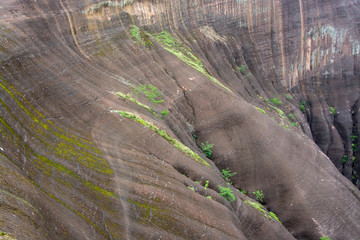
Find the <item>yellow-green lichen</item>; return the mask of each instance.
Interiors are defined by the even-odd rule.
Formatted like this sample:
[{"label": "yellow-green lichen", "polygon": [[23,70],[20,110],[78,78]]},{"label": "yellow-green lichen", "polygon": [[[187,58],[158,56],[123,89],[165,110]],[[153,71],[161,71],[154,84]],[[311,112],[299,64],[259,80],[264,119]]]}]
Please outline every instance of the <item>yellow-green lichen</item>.
[{"label": "yellow-green lichen", "polygon": [[26,200],[15,195],[9,192],[4,190],[5,189],[0,188],[0,193],[6,195],[7,195],[16,200],[28,206],[34,210],[34,211],[38,213],[38,210],[32,205],[27,201]]},{"label": "yellow-green lichen", "polygon": [[132,113],[124,111],[114,111],[122,116],[140,123],[158,134],[164,138],[171,144],[176,148],[186,155],[190,157],[196,161],[206,166],[210,167],[210,165],[197,154],[194,152],[189,148],[177,140],[173,138],[172,138],[167,134],[165,130],[163,130],[159,129],[156,125],[145,120],[139,117]]},{"label": "yellow-green lichen", "polygon": [[55,200],[70,210],[78,215],[82,218],[87,222],[89,223],[100,232],[103,236],[107,237],[107,234],[103,231],[94,223],[88,218],[84,215],[78,211],[74,209],[65,203],[55,196],[41,188],[38,184],[32,181],[31,181],[33,185],[37,186],[36,187],[47,195]]},{"label": "yellow-green lichen", "polygon": [[9,234],[0,230],[0,239],[3,240],[18,240]]},{"label": "yellow-green lichen", "polygon": [[[57,157],[61,157],[67,160],[77,161],[87,167],[94,170],[107,175],[113,174],[113,171],[105,160],[96,155],[102,154],[99,149],[92,147],[93,143],[92,142],[67,133],[58,127],[50,121],[46,121],[44,116],[33,108],[29,102],[0,76],[1,81],[0,84],[0,90],[3,89],[17,104],[32,121],[30,125],[40,135],[35,135],[36,138],[45,145],[49,151],[55,153]],[[0,98],[0,102],[16,121],[20,123],[17,118],[6,104]],[[54,145],[47,143],[46,138],[49,138],[54,136],[58,138],[58,143]],[[29,107],[28,108],[24,106],[25,104]]]},{"label": "yellow-green lichen", "polygon": [[[133,210],[136,211],[136,219],[140,224],[144,225],[148,225],[155,226],[163,230],[168,231],[178,236],[184,236],[183,226],[179,225],[179,222],[174,217],[167,213],[169,211],[156,206],[153,203],[150,205],[129,199],[128,198],[128,202]],[[153,199],[153,201],[155,200],[157,199]]]},{"label": "yellow-green lichen", "polygon": [[106,196],[115,197],[114,193],[110,192],[95,185],[83,179],[72,171],[66,167],[44,156],[37,153],[25,142],[21,138],[11,126],[6,122],[4,118],[0,116],[0,133],[3,135],[19,149],[23,151],[29,162],[33,163],[36,168],[44,172],[46,175],[51,176],[54,171],[61,173],[76,179],[81,182],[85,185],[93,189],[94,191],[99,192]]},{"label": "yellow-green lichen", "polygon": [[[78,215],[93,226],[103,235],[107,237],[107,235],[94,223],[87,217],[83,214],[71,207],[67,204],[62,201],[57,197],[45,190],[38,184],[32,180],[27,179],[23,177],[0,165],[1,170],[4,171],[10,171],[10,174],[16,176],[23,181],[34,186],[42,192],[51,198],[55,200],[67,208],[71,211]],[[10,195],[20,201],[32,208],[35,212],[39,213],[37,209],[24,199],[18,197],[12,194],[7,192],[8,195]],[[4,190],[0,190],[1,193],[4,193]]]},{"label": "yellow-green lichen", "polygon": [[177,57],[191,67],[211,79],[213,82],[222,87],[228,91],[231,92],[231,90],[218,81],[218,80],[211,76],[205,68],[201,60],[194,55],[191,51],[191,49],[187,47],[182,43],[178,40],[175,40],[173,36],[169,33],[167,31],[163,31],[163,32],[155,34],[152,35],[157,42],[161,44],[163,48]]}]

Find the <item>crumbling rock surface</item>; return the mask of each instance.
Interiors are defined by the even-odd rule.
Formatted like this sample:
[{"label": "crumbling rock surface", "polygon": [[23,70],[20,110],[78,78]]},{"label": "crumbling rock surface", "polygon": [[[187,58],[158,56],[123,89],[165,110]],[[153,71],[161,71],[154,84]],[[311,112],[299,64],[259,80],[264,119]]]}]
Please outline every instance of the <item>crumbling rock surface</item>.
[{"label": "crumbling rock surface", "polygon": [[[48,1],[8,0],[0,3],[0,239],[305,239],[323,238],[357,240],[360,236],[360,193],[358,189],[360,176],[359,126],[360,114],[359,88],[360,18],[360,1],[280,0],[123,0],[113,1],[71,0]],[[215,144],[208,159],[201,150],[201,143]],[[228,179],[223,178],[220,170],[228,168],[237,174]],[[221,196],[219,185],[232,191],[227,200]],[[264,192],[262,204],[256,202],[255,190]]]}]

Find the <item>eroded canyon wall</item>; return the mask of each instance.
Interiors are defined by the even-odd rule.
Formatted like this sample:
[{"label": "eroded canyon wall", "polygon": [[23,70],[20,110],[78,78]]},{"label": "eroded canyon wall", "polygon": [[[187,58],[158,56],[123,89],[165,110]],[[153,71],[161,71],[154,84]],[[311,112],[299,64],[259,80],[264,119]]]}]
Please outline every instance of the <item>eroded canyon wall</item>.
[{"label": "eroded canyon wall", "polygon": [[[317,239],[328,236],[332,239],[358,239],[360,235],[359,167],[360,157],[358,150],[359,122],[359,1],[259,0],[190,1],[176,0],[69,1],[23,0],[19,1],[0,1],[0,172],[0,237],[20,239]],[[201,151],[201,142],[214,144],[212,155],[208,159]],[[237,173],[230,180],[222,177],[221,170],[228,168]],[[234,198],[222,198],[220,185],[231,190]],[[264,192],[263,207],[255,201],[254,191]]]}]

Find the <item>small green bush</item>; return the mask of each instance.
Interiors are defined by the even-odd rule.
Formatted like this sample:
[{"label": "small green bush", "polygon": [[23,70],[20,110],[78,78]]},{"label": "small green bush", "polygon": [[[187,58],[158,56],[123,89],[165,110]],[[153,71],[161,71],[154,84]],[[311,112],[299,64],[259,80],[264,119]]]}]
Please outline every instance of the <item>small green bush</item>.
[{"label": "small green bush", "polygon": [[306,102],[301,102],[300,105],[300,107],[299,107],[302,112],[305,113],[306,109]]},{"label": "small green bush", "polygon": [[292,113],[291,112],[288,116],[290,120],[291,119],[293,121],[295,121],[295,115]]},{"label": "small green bush", "polygon": [[192,133],[193,140],[195,143],[197,139],[197,135],[194,133]]},{"label": "small green bush", "polygon": [[245,195],[247,195],[247,191],[245,190],[241,190],[239,191]]},{"label": "small green bush", "polygon": [[212,150],[211,149],[213,148],[214,144],[209,144],[209,143],[207,140],[205,143],[201,143],[201,146],[200,144],[203,153],[207,156],[206,157],[210,158],[212,154]]},{"label": "small green bush", "polygon": [[329,107],[332,114],[335,115],[336,115],[336,111],[334,107],[331,106]]},{"label": "small green bush", "polygon": [[256,200],[257,200],[261,203],[263,203],[264,195],[263,191],[261,190],[257,190],[251,193],[254,194],[256,198]]},{"label": "small green bush", "polygon": [[270,100],[274,105],[278,105],[282,104],[281,100],[280,100],[277,98],[271,98]]},{"label": "small green bush", "polygon": [[359,137],[355,135],[351,135],[351,138],[353,142]]},{"label": "small green bush", "polygon": [[225,169],[222,169],[222,176],[224,180],[231,184],[232,184],[232,181],[229,179],[238,173],[236,172],[231,173],[231,170],[228,168]]},{"label": "small green bush", "polygon": [[288,100],[292,100],[295,98],[293,96],[289,94],[285,94],[285,98]]},{"label": "small green bush", "polygon": [[163,110],[161,113],[162,117],[165,118],[169,113],[169,111],[167,110]]},{"label": "small green bush", "polygon": [[352,148],[353,152],[356,152],[357,151],[357,147],[353,142],[352,144]]},{"label": "small green bush", "polygon": [[233,192],[230,188],[226,187],[222,187],[221,185],[218,185],[218,188],[220,192],[218,193],[223,197],[230,203],[234,201],[235,201],[235,196]]},{"label": "small green bush", "polygon": [[348,156],[346,155],[345,154],[342,160],[342,163],[346,163],[348,159]]},{"label": "small green bush", "polygon": [[238,71],[240,71],[241,74],[244,74],[245,72],[245,65],[241,65],[240,67],[237,67]]}]

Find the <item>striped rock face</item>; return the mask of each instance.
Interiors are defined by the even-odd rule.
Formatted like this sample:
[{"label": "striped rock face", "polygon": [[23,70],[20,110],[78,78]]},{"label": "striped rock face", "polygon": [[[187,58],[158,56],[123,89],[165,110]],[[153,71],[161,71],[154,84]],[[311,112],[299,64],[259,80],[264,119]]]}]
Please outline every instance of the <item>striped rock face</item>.
[{"label": "striped rock face", "polygon": [[360,52],[360,2],[356,0],[221,0],[124,0],[110,1],[80,0],[0,0],[0,239],[275,239],[333,239],[360,240],[360,124],[359,56]]}]

